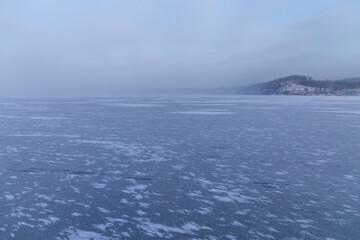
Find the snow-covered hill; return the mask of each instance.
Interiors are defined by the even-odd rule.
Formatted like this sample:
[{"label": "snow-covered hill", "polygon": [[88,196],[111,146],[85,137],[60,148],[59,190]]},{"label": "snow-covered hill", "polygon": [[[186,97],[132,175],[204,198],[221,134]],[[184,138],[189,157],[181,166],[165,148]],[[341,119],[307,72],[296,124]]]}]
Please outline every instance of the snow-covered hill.
[{"label": "snow-covered hill", "polygon": [[353,77],[354,81],[350,79],[333,81],[313,80],[310,76],[293,75],[287,77],[278,79],[264,83],[262,83],[243,88],[241,92],[244,94],[265,95],[360,95],[360,82]]}]

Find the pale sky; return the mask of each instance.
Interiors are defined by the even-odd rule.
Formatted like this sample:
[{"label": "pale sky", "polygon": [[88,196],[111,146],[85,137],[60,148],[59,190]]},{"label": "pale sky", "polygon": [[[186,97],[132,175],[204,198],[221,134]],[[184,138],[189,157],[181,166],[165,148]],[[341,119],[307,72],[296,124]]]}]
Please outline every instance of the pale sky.
[{"label": "pale sky", "polygon": [[360,76],[360,1],[354,0],[286,0],[282,1],[232,0],[108,0],[101,1],[86,0],[0,0],[0,95],[52,95],[113,94],[136,90],[160,88],[204,88],[241,86],[266,81],[293,74],[311,75],[316,79],[336,79]]}]

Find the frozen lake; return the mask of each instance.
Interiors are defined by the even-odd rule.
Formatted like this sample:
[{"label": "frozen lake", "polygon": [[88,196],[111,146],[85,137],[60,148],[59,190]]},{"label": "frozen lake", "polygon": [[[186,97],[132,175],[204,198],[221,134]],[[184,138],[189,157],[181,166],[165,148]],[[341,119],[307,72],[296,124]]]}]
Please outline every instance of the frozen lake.
[{"label": "frozen lake", "polygon": [[41,99],[0,99],[0,210],[0,239],[103,239],[156,239],[163,238],[186,239],[322,239],[327,240],[360,239],[360,97],[346,97],[203,96],[199,97],[148,97]]}]

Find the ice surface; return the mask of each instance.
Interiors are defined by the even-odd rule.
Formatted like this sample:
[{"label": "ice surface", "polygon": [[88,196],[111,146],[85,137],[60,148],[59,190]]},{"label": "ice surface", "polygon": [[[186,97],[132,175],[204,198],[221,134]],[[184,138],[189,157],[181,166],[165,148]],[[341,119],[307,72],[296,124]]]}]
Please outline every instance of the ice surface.
[{"label": "ice surface", "polygon": [[179,111],[173,112],[179,114],[183,114],[200,115],[226,115],[233,114],[232,112],[224,111],[207,110],[200,110],[196,111]]},{"label": "ice surface", "polygon": [[105,104],[109,106],[126,107],[160,107],[163,105],[156,104],[140,103],[113,103],[109,104]]},{"label": "ice surface", "polygon": [[360,100],[354,97],[226,96],[212,96],[140,97],[44,99],[0,99],[0,178],[1,182],[0,209],[0,239],[68,239],[73,240],[96,239],[219,239],[360,239],[360,124]]}]

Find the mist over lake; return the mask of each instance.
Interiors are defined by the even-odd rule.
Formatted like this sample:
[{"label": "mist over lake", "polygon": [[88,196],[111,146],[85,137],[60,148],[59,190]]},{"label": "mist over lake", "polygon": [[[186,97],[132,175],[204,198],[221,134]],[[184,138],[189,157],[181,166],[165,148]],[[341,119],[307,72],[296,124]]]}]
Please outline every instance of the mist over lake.
[{"label": "mist over lake", "polygon": [[0,0],[0,240],[159,240],[163,239],[186,240],[360,240],[360,1],[322,0],[278,1],[234,0],[78,0],[74,1],[50,0],[19,1]]}]

